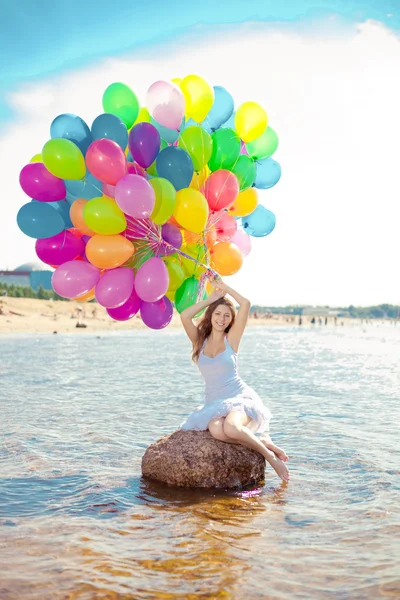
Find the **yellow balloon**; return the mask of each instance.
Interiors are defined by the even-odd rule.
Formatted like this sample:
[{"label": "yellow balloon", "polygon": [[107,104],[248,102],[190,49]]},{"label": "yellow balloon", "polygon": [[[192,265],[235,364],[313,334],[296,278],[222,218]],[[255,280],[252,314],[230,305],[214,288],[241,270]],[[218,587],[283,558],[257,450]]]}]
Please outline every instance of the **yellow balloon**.
[{"label": "yellow balloon", "polygon": [[252,142],[263,134],[268,125],[268,117],[266,111],[258,104],[254,102],[246,102],[239,107],[235,114],[234,122],[236,130],[242,140],[246,143]]},{"label": "yellow balloon", "polygon": [[123,212],[112,198],[103,196],[89,200],[84,206],[82,212],[83,220],[87,227],[97,234],[108,235],[114,235],[123,232],[126,228],[126,218]]},{"label": "yellow balloon", "polygon": [[41,153],[37,153],[39,154],[36,154],[31,158],[29,162],[32,163],[43,162],[42,154]]},{"label": "yellow balloon", "polygon": [[240,192],[233,204],[230,208],[229,211],[230,214],[236,217],[242,217],[246,216],[250,214],[254,211],[258,204],[258,194],[256,188],[249,188],[241,192]]},{"label": "yellow balloon", "polygon": [[211,172],[207,165],[206,165],[198,172],[194,172],[193,175],[192,180],[189,187],[200,191],[204,185],[207,179]]},{"label": "yellow balloon", "polygon": [[52,138],[44,145],[42,150],[43,162],[48,171],[57,177],[63,179],[67,179],[78,180],[83,179],[86,173],[86,166],[84,156],[78,147],[70,140],[62,138]]},{"label": "yellow balloon", "polygon": [[139,123],[144,122],[151,123],[151,119],[150,114],[147,108],[145,107],[141,107],[137,118],[134,124],[135,125]]},{"label": "yellow balloon", "polygon": [[196,75],[189,75],[180,81],[180,87],[184,95],[186,104],[186,114],[188,118],[192,118],[195,122],[200,123],[203,121],[213,106],[214,100],[214,90],[204,79]]},{"label": "yellow balloon", "polygon": [[207,201],[202,193],[196,190],[189,188],[180,189],[176,194],[176,203],[173,215],[178,224],[192,232],[196,233],[200,233],[205,229],[207,222],[209,210]]},{"label": "yellow balloon", "polygon": [[180,87],[180,86],[182,79],[183,78],[174,78],[170,81],[173,83],[179,87]]}]

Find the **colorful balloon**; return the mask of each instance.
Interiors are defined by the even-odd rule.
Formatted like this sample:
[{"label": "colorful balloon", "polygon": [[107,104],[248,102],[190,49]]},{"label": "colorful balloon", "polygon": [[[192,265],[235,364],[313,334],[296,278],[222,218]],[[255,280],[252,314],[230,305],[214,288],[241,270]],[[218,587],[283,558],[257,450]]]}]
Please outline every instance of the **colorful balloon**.
[{"label": "colorful balloon", "polygon": [[26,165],[20,172],[19,181],[22,189],[30,197],[43,202],[51,202],[64,199],[66,195],[66,190],[65,185],[62,179],[56,177],[48,171],[44,164],[38,162]]},{"label": "colorful balloon", "polygon": [[96,233],[88,227],[84,219],[83,213],[85,205],[87,204],[88,200],[79,198],[74,201],[70,208],[70,216],[73,226],[80,230],[84,235],[92,236]]},{"label": "colorful balloon", "polygon": [[246,190],[252,186],[256,178],[257,169],[253,159],[246,155],[241,154],[232,169],[232,171],[236,176],[239,182],[240,191]]},{"label": "colorful balloon", "polygon": [[173,83],[165,81],[157,81],[151,85],[147,92],[146,100],[146,104],[151,116],[161,125],[170,129],[177,129],[181,124],[185,109],[185,98],[180,88]]},{"label": "colorful balloon", "polygon": [[212,136],[212,153],[208,165],[211,171],[215,171],[221,169],[232,169],[240,154],[241,144],[238,134],[231,128],[217,130]]},{"label": "colorful balloon", "polygon": [[206,225],[208,216],[208,207],[207,202],[203,194],[196,190],[189,188],[185,188],[177,192],[176,197],[176,203],[173,215],[179,225],[195,233],[201,233],[204,229]]},{"label": "colorful balloon", "polygon": [[173,213],[176,203],[176,191],[171,182],[166,179],[159,177],[155,177],[149,181],[150,184],[154,191],[155,197],[155,204],[150,217],[155,224],[161,225],[167,222]]},{"label": "colorful balloon", "polygon": [[103,183],[114,185],[127,173],[127,163],[125,155],[120,146],[114,141],[107,139],[100,139],[93,142],[89,147],[86,156],[86,160],[87,166],[92,175]]},{"label": "colorful balloon", "polygon": [[258,205],[254,212],[242,219],[242,227],[247,234],[256,237],[263,237],[269,234],[274,230],[276,223],[276,218],[274,214],[263,206],[262,205]]},{"label": "colorful balloon", "polygon": [[188,153],[193,162],[194,169],[197,173],[207,164],[211,157],[212,151],[212,141],[211,136],[200,127],[196,126],[185,128],[179,138],[178,145]]},{"label": "colorful balloon", "polygon": [[93,140],[97,140],[105,138],[114,141],[120,146],[124,152],[128,143],[128,133],[126,125],[120,118],[113,114],[106,114],[106,113],[98,116],[93,122],[91,129]]},{"label": "colorful balloon", "polygon": [[83,119],[73,114],[67,114],[62,114],[55,118],[51,124],[50,129],[50,134],[51,138],[62,138],[67,139],[74,143],[79,148],[84,156],[90,144],[93,140],[90,130],[88,126]]},{"label": "colorful balloon", "polygon": [[156,119],[151,118],[150,123],[156,128],[160,135],[163,140],[169,144],[174,144],[178,140],[180,133],[184,128],[185,124],[185,120],[184,117],[178,129],[170,129],[163,126],[155,120]]},{"label": "colorful balloon", "polygon": [[112,235],[123,232],[126,228],[126,219],[122,210],[113,199],[103,196],[88,201],[83,208],[83,217],[87,227],[97,234]]},{"label": "colorful balloon", "polygon": [[241,192],[240,192],[233,204],[230,206],[229,211],[230,214],[235,217],[243,217],[248,215],[252,213],[256,208],[258,204],[258,194],[256,188],[250,188]]},{"label": "colorful balloon", "polygon": [[237,229],[230,241],[238,247],[242,254],[244,258],[250,253],[251,249],[251,239],[249,235],[242,229]]},{"label": "colorful balloon", "polygon": [[129,137],[129,149],[134,160],[142,167],[147,168],[153,163],[159,153],[161,140],[158,130],[150,123],[143,122],[136,125],[130,130]]},{"label": "colorful balloon", "polygon": [[141,176],[128,174],[119,180],[115,189],[115,199],[117,204],[124,213],[132,217],[141,219],[148,218],[152,213],[155,203],[155,193],[153,188],[148,181]]},{"label": "colorful balloon", "polygon": [[239,107],[235,114],[235,128],[241,138],[246,144],[255,140],[261,136],[266,129],[268,124],[268,119],[266,111],[258,104],[253,102],[246,102]]},{"label": "colorful balloon", "polygon": [[135,123],[139,113],[139,103],[136,95],[127,85],[118,82],[112,84],[107,87],[103,95],[103,108],[105,113],[110,113],[120,118],[125,124],[128,129]]},{"label": "colorful balloon", "polygon": [[237,222],[234,217],[227,213],[228,212],[224,212],[218,216],[218,218],[215,223],[215,228],[217,233],[217,237],[218,241],[226,242],[231,240],[237,230]]},{"label": "colorful balloon", "polygon": [[122,235],[104,235],[96,234],[86,243],[86,255],[89,262],[100,269],[114,269],[124,264],[134,254],[134,247],[132,243]]},{"label": "colorful balloon", "polygon": [[182,234],[179,228],[174,225],[169,223],[165,223],[161,228],[161,232],[162,238],[166,244],[161,247],[158,253],[161,256],[166,256],[175,253],[177,249],[180,249],[182,245]]},{"label": "colorful balloon", "polygon": [[185,272],[180,263],[176,255],[167,257],[163,260],[167,268],[169,276],[169,283],[168,292],[175,292],[182,284],[185,278]]},{"label": "colorful balloon", "polygon": [[218,170],[211,174],[205,183],[204,194],[207,200],[210,210],[215,211],[219,211],[232,205],[235,201],[239,193],[239,183],[237,177],[229,171],[225,170]]},{"label": "colorful balloon", "polygon": [[74,260],[83,254],[85,247],[84,241],[74,235],[69,230],[65,230],[55,235],[47,238],[37,240],[35,246],[36,253],[39,259],[46,264],[58,266],[68,261]]},{"label": "colorful balloon", "polygon": [[100,278],[100,270],[89,263],[82,261],[68,261],[57,268],[52,275],[52,287],[57,294],[63,297],[72,299],[88,293],[97,283]]},{"label": "colorful balloon", "polygon": [[127,301],[123,304],[117,308],[108,308],[107,312],[109,316],[118,321],[125,321],[130,319],[136,315],[140,309],[142,302],[138,296],[135,289],[133,289],[131,294]]},{"label": "colorful balloon", "polygon": [[196,75],[189,75],[181,80],[180,87],[186,100],[186,114],[188,118],[192,118],[195,122],[200,123],[203,121],[213,106],[214,100],[214,90],[204,79]]},{"label": "colorful balloon", "polygon": [[140,314],[143,321],[149,328],[159,330],[168,326],[172,319],[173,313],[173,308],[171,302],[166,295],[164,297],[155,302],[142,302],[140,309]]},{"label": "colorful balloon", "polygon": [[64,220],[59,212],[48,203],[32,201],[22,206],[18,212],[17,217],[17,222],[18,226],[24,234],[32,238],[39,239],[50,237],[55,235],[64,230],[65,226]]},{"label": "colorful balloon", "polygon": [[95,288],[95,292],[96,300],[103,306],[107,308],[118,308],[127,302],[131,295],[134,288],[134,274],[132,270],[128,268],[117,268],[106,272],[99,280]]},{"label": "colorful balloon", "polygon": [[137,272],[135,282],[135,288],[138,295],[144,302],[155,302],[163,297],[168,290],[169,280],[168,271],[162,259],[154,257],[148,260],[141,266]]},{"label": "colorful balloon", "polygon": [[230,118],[234,110],[234,101],[231,95],[224,87],[218,86],[214,86],[214,102],[211,109],[203,123],[203,127],[208,127],[212,132],[216,130]]},{"label": "colorful balloon", "polygon": [[81,198],[89,200],[93,198],[98,197],[102,192],[102,182],[97,179],[88,171],[85,176],[82,180],[65,180],[65,186],[67,191],[70,196],[74,197],[74,199]]},{"label": "colorful balloon", "polygon": [[[197,300],[199,289],[199,280],[194,277],[188,277],[176,291],[175,296],[175,307],[179,314],[180,313],[187,308],[191,306],[197,302]],[[203,292],[202,299],[204,298],[205,294]]]},{"label": "colorful balloon", "polygon": [[43,162],[48,171],[57,177],[64,179],[80,180],[86,175],[86,169],[85,160],[81,151],[76,144],[67,139],[59,138],[55,138],[47,141],[42,150]]},{"label": "colorful balloon", "polygon": [[260,137],[256,138],[253,142],[246,144],[246,148],[248,153],[251,158],[256,161],[270,157],[277,150],[279,142],[278,137],[276,133],[271,127],[267,127]]},{"label": "colorful balloon", "polygon": [[254,186],[259,189],[268,189],[272,187],[277,184],[281,177],[282,170],[278,162],[271,158],[266,158],[256,163],[257,167],[257,172],[255,181]]},{"label": "colorful balloon", "polygon": [[243,257],[238,247],[234,244],[230,242],[220,242],[215,244],[211,250],[211,259],[210,263],[213,269],[214,269],[222,276],[229,276],[238,272],[242,265],[243,261]]},{"label": "colorful balloon", "polygon": [[180,148],[172,146],[164,149],[158,154],[156,161],[156,169],[159,176],[166,179],[172,183],[177,191],[189,186],[193,175],[194,169],[192,160],[187,152]]}]

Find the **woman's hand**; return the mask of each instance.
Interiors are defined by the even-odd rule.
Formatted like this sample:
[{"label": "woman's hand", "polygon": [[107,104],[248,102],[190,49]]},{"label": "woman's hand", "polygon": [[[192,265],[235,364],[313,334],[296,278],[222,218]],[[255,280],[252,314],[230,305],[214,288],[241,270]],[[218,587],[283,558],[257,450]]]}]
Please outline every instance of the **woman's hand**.
[{"label": "woman's hand", "polygon": [[208,296],[208,299],[212,302],[219,300],[225,296],[226,292],[216,287],[215,288],[212,293]]}]

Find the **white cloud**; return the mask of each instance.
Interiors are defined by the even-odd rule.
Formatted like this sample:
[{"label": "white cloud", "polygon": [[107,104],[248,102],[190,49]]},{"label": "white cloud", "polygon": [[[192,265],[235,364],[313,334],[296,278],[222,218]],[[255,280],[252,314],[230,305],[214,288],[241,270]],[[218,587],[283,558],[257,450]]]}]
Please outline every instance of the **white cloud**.
[{"label": "white cloud", "polygon": [[254,240],[252,251],[239,274],[230,280],[257,302],[271,305],[284,303],[363,304],[400,301],[400,288],[398,274],[400,204],[398,183],[400,124],[398,109],[400,105],[400,41],[388,29],[369,21],[353,29],[340,30],[336,36],[327,28],[314,32],[256,25],[218,31],[214,28],[177,40],[174,45],[164,45],[122,58],[108,59],[92,67],[26,85],[9,98],[18,116],[2,134],[0,142],[3,199],[0,226],[0,268],[35,259],[34,244],[18,230],[14,219],[19,208],[27,199],[17,184],[19,171],[48,139],[51,120],[63,111],[81,115],[89,124],[101,110],[102,91],[113,81],[125,81],[144,99],[147,87],[154,81],[195,72],[205,77],[213,84],[224,85],[233,95],[237,104],[250,98],[266,106],[272,124],[281,138],[276,157],[283,167],[282,179],[276,187],[261,194],[261,201],[277,214],[277,228],[270,237]]}]

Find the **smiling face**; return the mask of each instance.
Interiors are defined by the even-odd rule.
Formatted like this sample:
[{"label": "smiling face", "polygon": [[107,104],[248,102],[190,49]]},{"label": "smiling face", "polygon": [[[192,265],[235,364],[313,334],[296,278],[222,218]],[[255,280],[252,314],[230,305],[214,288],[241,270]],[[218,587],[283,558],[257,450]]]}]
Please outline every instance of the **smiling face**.
[{"label": "smiling face", "polygon": [[219,304],[212,313],[211,322],[213,329],[221,332],[225,331],[232,321],[233,316],[229,306],[223,304]]}]

